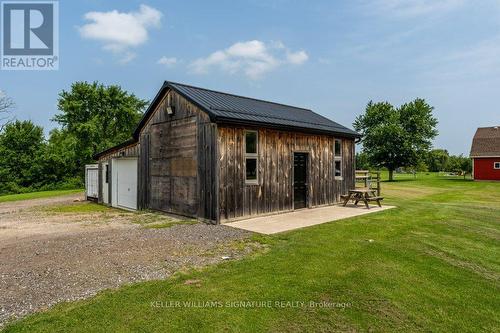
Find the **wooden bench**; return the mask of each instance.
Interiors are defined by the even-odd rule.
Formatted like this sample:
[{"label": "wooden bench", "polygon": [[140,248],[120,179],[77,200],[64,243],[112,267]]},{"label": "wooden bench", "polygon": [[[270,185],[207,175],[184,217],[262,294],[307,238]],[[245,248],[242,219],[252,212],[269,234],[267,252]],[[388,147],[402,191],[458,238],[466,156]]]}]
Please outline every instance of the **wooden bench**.
[{"label": "wooden bench", "polygon": [[355,207],[360,202],[364,203],[367,209],[369,209],[369,202],[375,201],[379,207],[382,207],[380,202],[385,198],[378,196],[370,196],[370,194],[374,194],[375,190],[370,189],[366,188],[364,189],[357,189],[349,190],[349,195],[340,195],[340,197],[343,201],[343,206],[345,207],[350,199],[354,202]]},{"label": "wooden bench", "polygon": [[376,197],[369,197],[368,196],[367,201],[376,201],[379,207],[381,207],[381,205],[380,201],[381,201],[385,198],[378,196],[374,196]]},{"label": "wooden bench", "polygon": [[349,199],[349,201],[355,202],[353,201],[355,201],[355,197],[353,196],[350,197],[350,199],[349,197],[349,195],[350,194],[346,194],[344,195],[340,195],[341,201],[344,202],[348,199],[348,197]]}]

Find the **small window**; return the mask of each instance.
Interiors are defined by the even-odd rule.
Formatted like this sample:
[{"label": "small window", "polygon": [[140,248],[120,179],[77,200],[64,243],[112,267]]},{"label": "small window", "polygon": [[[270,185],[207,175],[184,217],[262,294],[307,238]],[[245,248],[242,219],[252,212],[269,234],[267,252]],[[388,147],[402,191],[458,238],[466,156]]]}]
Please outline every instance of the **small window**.
[{"label": "small window", "polygon": [[247,158],[246,161],[246,180],[256,182],[257,180],[257,159],[253,158]]},{"label": "small window", "polygon": [[334,144],[334,163],[335,179],[340,180],[342,180],[342,140],[340,139],[335,139]]},{"label": "small window", "polygon": [[246,132],[245,139],[246,154],[257,154],[257,132],[251,131],[253,132]]},{"label": "small window", "polygon": [[245,166],[246,164],[245,183],[248,184],[258,184],[258,131],[246,131],[245,134]]},{"label": "small window", "polygon": [[335,163],[335,178],[337,178],[342,177],[341,166],[341,162],[340,160],[336,160]]},{"label": "small window", "polygon": [[109,182],[109,166],[107,163],[105,166],[105,183],[108,184]]},{"label": "small window", "polygon": [[494,169],[500,169],[500,162],[494,162]]},{"label": "small window", "polygon": [[338,139],[335,139],[335,148],[334,153],[335,151],[335,157],[341,157],[342,155],[342,140]]}]

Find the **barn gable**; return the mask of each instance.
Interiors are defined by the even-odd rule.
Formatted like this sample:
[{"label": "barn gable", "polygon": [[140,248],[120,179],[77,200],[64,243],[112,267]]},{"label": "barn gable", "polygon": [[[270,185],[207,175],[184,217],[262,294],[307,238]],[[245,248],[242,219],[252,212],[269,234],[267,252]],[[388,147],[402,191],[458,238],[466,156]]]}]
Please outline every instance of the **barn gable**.
[{"label": "barn gable", "polygon": [[500,129],[499,125],[494,127],[488,127],[478,128],[474,136],[471,148],[470,157],[500,157]]}]

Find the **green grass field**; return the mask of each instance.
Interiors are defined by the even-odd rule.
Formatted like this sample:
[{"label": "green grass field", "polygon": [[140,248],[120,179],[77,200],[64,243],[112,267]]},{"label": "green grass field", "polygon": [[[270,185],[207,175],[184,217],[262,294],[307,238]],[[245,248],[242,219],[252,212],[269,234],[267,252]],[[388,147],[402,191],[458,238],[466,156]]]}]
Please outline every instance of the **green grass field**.
[{"label": "green grass field", "polygon": [[75,189],[71,190],[61,190],[45,191],[35,192],[16,194],[6,195],[0,196],[0,202],[7,202],[24,200],[44,198],[59,196],[63,195],[76,193],[85,191],[82,189]]},{"label": "green grass field", "polygon": [[238,261],[230,261],[204,270],[179,273],[169,280],[142,283],[103,293],[89,300],[58,305],[46,312],[33,315],[6,328],[6,332],[126,332],[130,331],[247,332],[309,331],[440,332],[500,332],[500,183],[471,181],[455,178],[419,174],[416,179],[410,178],[382,184],[384,203],[398,206],[398,208],[272,236],[256,236],[255,240],[268,244],[269,250]]}]

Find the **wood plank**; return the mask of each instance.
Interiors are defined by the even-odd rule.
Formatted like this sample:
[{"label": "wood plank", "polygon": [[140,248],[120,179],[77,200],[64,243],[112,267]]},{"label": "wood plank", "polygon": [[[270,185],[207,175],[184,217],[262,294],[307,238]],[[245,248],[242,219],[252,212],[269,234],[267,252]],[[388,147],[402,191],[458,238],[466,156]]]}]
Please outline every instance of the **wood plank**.
[{"label": "wood plank", "polygon": [[235,146],[234,151],[234,205],[235,207],[234,212],[235,216],[243,216],[243,192],[244,188],[243,167],[243,135],[243,130],[239,128],[235,128],[234,133]]},{"label": "wood plank", "polygon": [[245,216],[258,215],[266,213],[293,209],[293,151],[309,152],[309,207],[337,203],[344,188],[348,188],[353,179],[354,169],[354,140],[344,139],[343,155],[344,181],[335,181],[334,164],[334,140],[333,136],[307,134],[266,129],[259,129],[258,169],[259,177],[259,185],[251,186],[244,185],[245,164],[244,147],[244,132],[246,128],[236,128],[228,126],[219,126],[217,139],[219,148],[218,154],[219,168],[219,204],[222,220]]},{"label": "wood plank", "polygon": [[227,219],[227,199],[226,201],[227,193],[227,132],[227,128],[220,128],[218,137],[220,141],[219,142],[219,171],[220,175],[219,184],[220,215],[222,219]]}]

